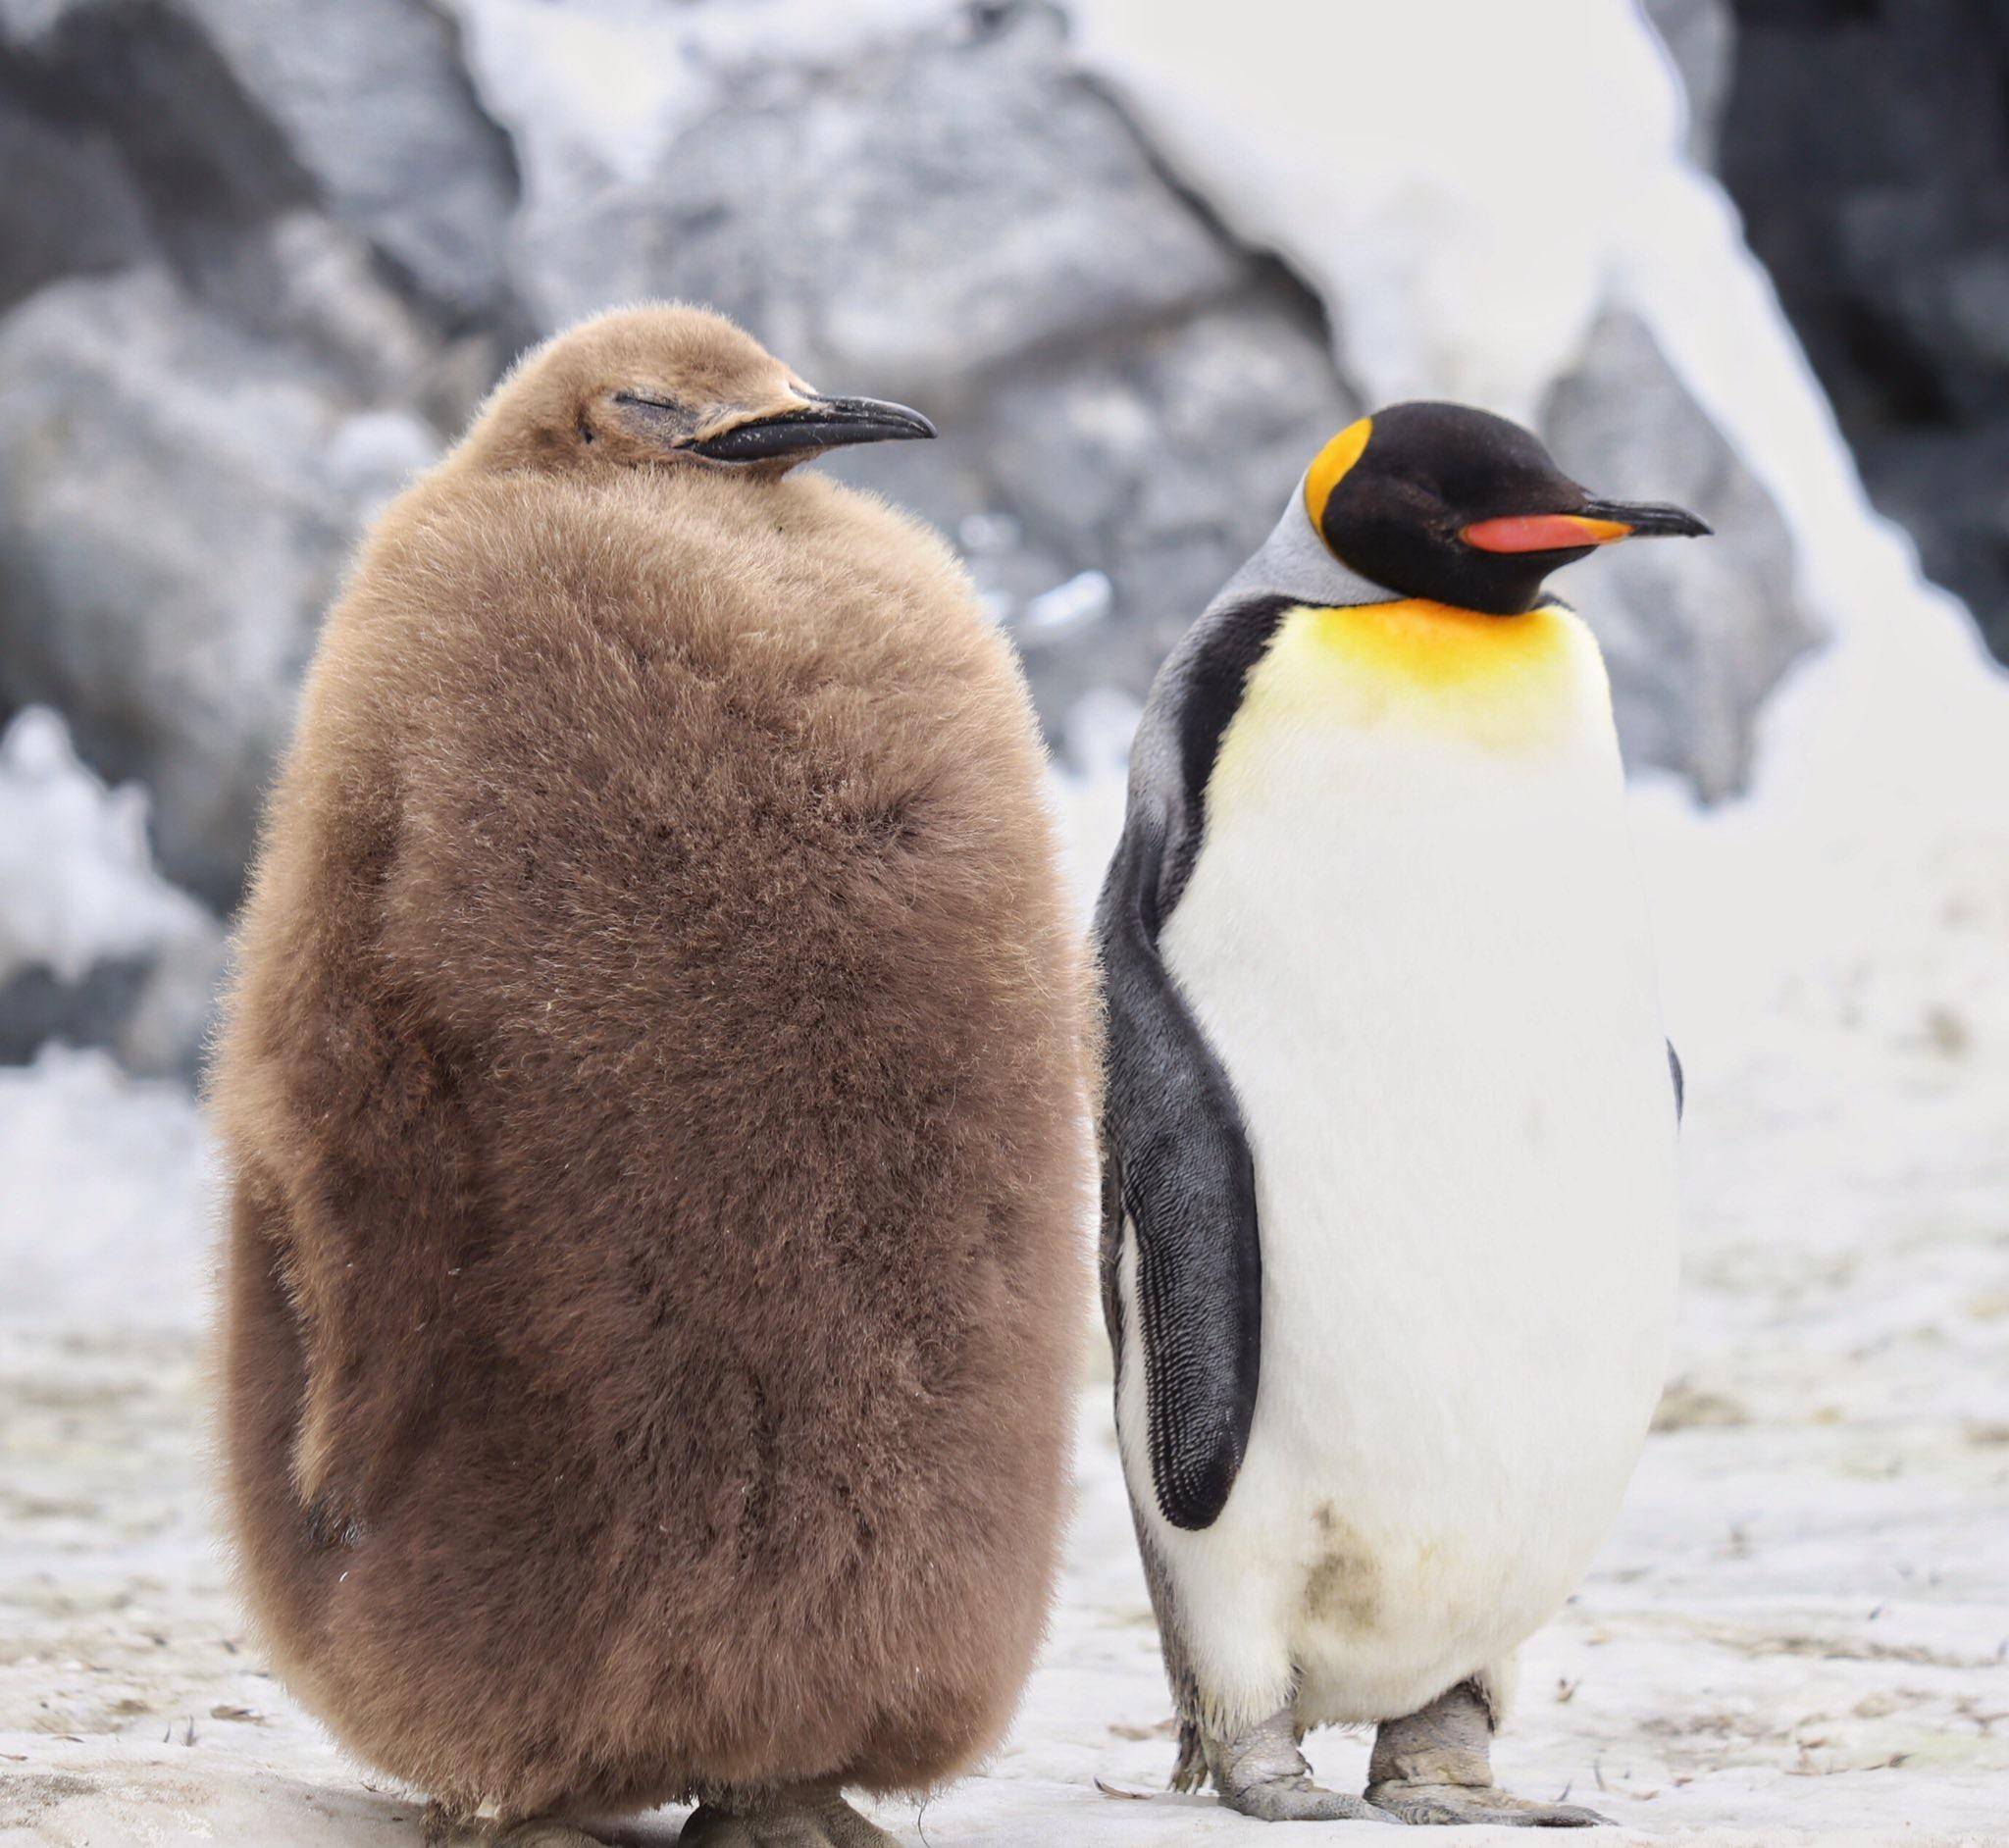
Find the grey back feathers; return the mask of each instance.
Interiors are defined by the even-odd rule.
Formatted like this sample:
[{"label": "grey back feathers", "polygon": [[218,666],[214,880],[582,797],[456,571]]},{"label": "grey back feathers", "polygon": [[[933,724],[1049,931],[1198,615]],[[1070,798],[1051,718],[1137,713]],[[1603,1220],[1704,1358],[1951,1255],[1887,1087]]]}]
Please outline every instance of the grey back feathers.
[{"label": "grey back feathers", "polygon": [[1305,509],[1301,482],[1268,538],[1234,574],[1208,607],[1208,614],[1226,605],[1266,597],[1285,597],[1293,604],[1314,607],[1343,607],[1388,600],[1393,593],[1347,567],[1333,554],[1312,524]]}]

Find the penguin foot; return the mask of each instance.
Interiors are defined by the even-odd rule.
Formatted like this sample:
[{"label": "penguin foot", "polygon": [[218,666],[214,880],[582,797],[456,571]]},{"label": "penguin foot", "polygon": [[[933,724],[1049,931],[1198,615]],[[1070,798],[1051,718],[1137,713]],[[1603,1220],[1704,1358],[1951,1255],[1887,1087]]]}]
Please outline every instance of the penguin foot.
[{"label": "penguin foot", "polygon": [[1544,1804],[1514,1796],[1493,1784],[1489,1757],[1494,1715],[1478,1685],[1461,1682],[1417,1713],[1380,1724],[1369,1765],[1366,1798],[1407,1824],[1479,1824],[1533,1827],[1583,1827],[1606,1823],[1610,1820],[1587,1808],[1561,1804]]},{"label": "penguin foot", "polygon": [[1405,1820],[1365,1799],[1321,1787],[1308,1773],[1219,1792],[1220,1803],[1238,1813],[1263,1822],[1314,1822],[1363,1820],[1393,1823]]},{"label": "penguin foot", "polygon": [[1284,1709],[1233,1741],[1205,1740],[1207,1762],[1222,1804],[1238,1813],[1266,1822],[1368,1820],[1392,1822],[1398,1820],[1362,1798],[1322,1788],[1312,1779],[1309,1764],[1299,1750],[1292,1710]]},{"label": "penguin foot", "polygon": [[678,1848],[901,1848],[896,1838],[877,1826],[835,1792],[827,1791],[780,1796],[769,1802],[731,1808],[702,1803],[691,1815],[678,1837]]},{"label": "penguin foot", "polygon": [[1414,1824],[1547,1827],[1585,1827],[1609,1823],[1611,1820],[1594,1811],[1578,1806],[1541,1803],[1518,1797],[1494,1785],[1370,1783],[1365,1794],[1374,1805],[1402,1822]]}]

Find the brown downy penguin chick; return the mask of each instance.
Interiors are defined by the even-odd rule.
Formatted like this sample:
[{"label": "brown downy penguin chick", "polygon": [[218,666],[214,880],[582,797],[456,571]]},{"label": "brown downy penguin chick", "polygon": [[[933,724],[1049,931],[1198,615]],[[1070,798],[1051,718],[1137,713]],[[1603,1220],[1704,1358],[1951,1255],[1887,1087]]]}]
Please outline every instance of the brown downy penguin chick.
[{"label": "brown downy penguin chick", "polygon": [[592,1839],[552,1821],[697,1799],[686,1843],[845,1848],[889,1841],[839,1791],[918,1792],[961,1772],[1001,1736],[1041,1637],[1056,1556],[1083,1283],[1085,979],[1057,875],[1038,740],[1020,673],[942,543],[883,503],[790,468],[832,444],[933,434],[912,411],[815,393],[727,321],[681,307],[647,307],[590,322],[526,360],[452,453],[383,515],[326,626],[259,855],[213,1094],[233,1182],[222,1360],[228,1490],[248,1596],[283,1681],[359,1758],[436,1798],[442,1820],[491,1813],[522,1842]]}]

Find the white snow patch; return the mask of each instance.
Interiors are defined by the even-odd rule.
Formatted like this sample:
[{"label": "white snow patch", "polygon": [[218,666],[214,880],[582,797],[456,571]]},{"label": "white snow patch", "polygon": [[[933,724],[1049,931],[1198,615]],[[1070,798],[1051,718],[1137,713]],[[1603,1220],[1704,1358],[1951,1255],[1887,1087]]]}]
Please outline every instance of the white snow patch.
[{"label": "white snow patch", "polygon": [[1030,599],[1016,628],[1022,640],[1043,642],[1075,633],[1107,618],[1112,606],[1113,590],[1109,578],[1099,569],[1085,570]]},{"label": "white snow patch", "polygon": [[1336,0],[1314,7],[1265,0],[1225,8],[1160,0],[1076,0],[1079,42],[1087,64],[1111,78],[1146,118],[1155,144],[1244,238],[1279,250],[1337,309],[1344,365],[1378,403],[1421,395],[1469,399],[1526,421],[1586,332],[1606,288],[1618,230],[1650,212],[1651,194],[1685,128],[1685,107],[1658,43],[1622,0],[1521,0],[1513,6],[1389,6],[1381,0]]},{"label": "white snow patch", "polygon": [[154,865],[147,836],[148,797],[136,784],[110,790],[77,758],[63,719],[47,707],[28,707],[15,717],[0,741],[0,984],[26,967],[45,966],[67,983],[78,982],[97,961],[147,954],[165,943],[209,936],[214,922],[199,901],[166,882]]},{"label": "white snow patch", "polygon": [[414,477],[438,459],[439,442],[418,418],[403,410],[363,411],[344,418],[335,429],[321,462],[330,481],[343,493],[356,495],[362,502],[358,521],[369,520]]},{"label": "white snow patch", "polygon": [[964,515],[957,525],[956,541],[965,553],[983,555],[1009,554],[1018,549],[1023,540],[1022,524],[1016,515],[1003,511],[979,511]]},{"label": "white snow patch", "polygon": [[815,67],[848,63],[875,43],[953,14],[949,0],[850,0],[839,7],[822,0],[745,0],[731,7],[663,6],[658,0],[581,0],[562,6],[543,0],[446,0],[462,28],[470,69],[484,105],[511,133],[532,205],[599,183],[639,184],[646,180],[677,136],[717,101],[723,77],[773,64]]},{"label": "white snow patch", "polygon": [[180,1084],[128,1077],[106,1053],[49,1046],[26,1067],[0,1068],[0,1324],[99,1331],[135,1327],[190,1329],[207,1311],[213,1238],[211,1161],[196,1104]]}]

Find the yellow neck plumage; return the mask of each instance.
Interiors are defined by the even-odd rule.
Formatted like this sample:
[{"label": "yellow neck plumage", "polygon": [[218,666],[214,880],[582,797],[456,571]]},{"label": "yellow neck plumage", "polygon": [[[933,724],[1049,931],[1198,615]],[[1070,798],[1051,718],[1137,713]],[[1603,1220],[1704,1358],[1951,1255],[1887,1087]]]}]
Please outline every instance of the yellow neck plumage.
[{"label": "yellow neck plumage", "polygon": [[1597,644],[1574,614],[1553,605],[1511,617],[1491,616],[1418,598],[1335,608],[1302,607],[1291,612],[1246,690],[1245,698],[1278,717],[1365,728],[1394,726],[1452,734],[1496,750],[1526,750],[1579,730],[1588,711],[1609,724],[1609,693]]}]

